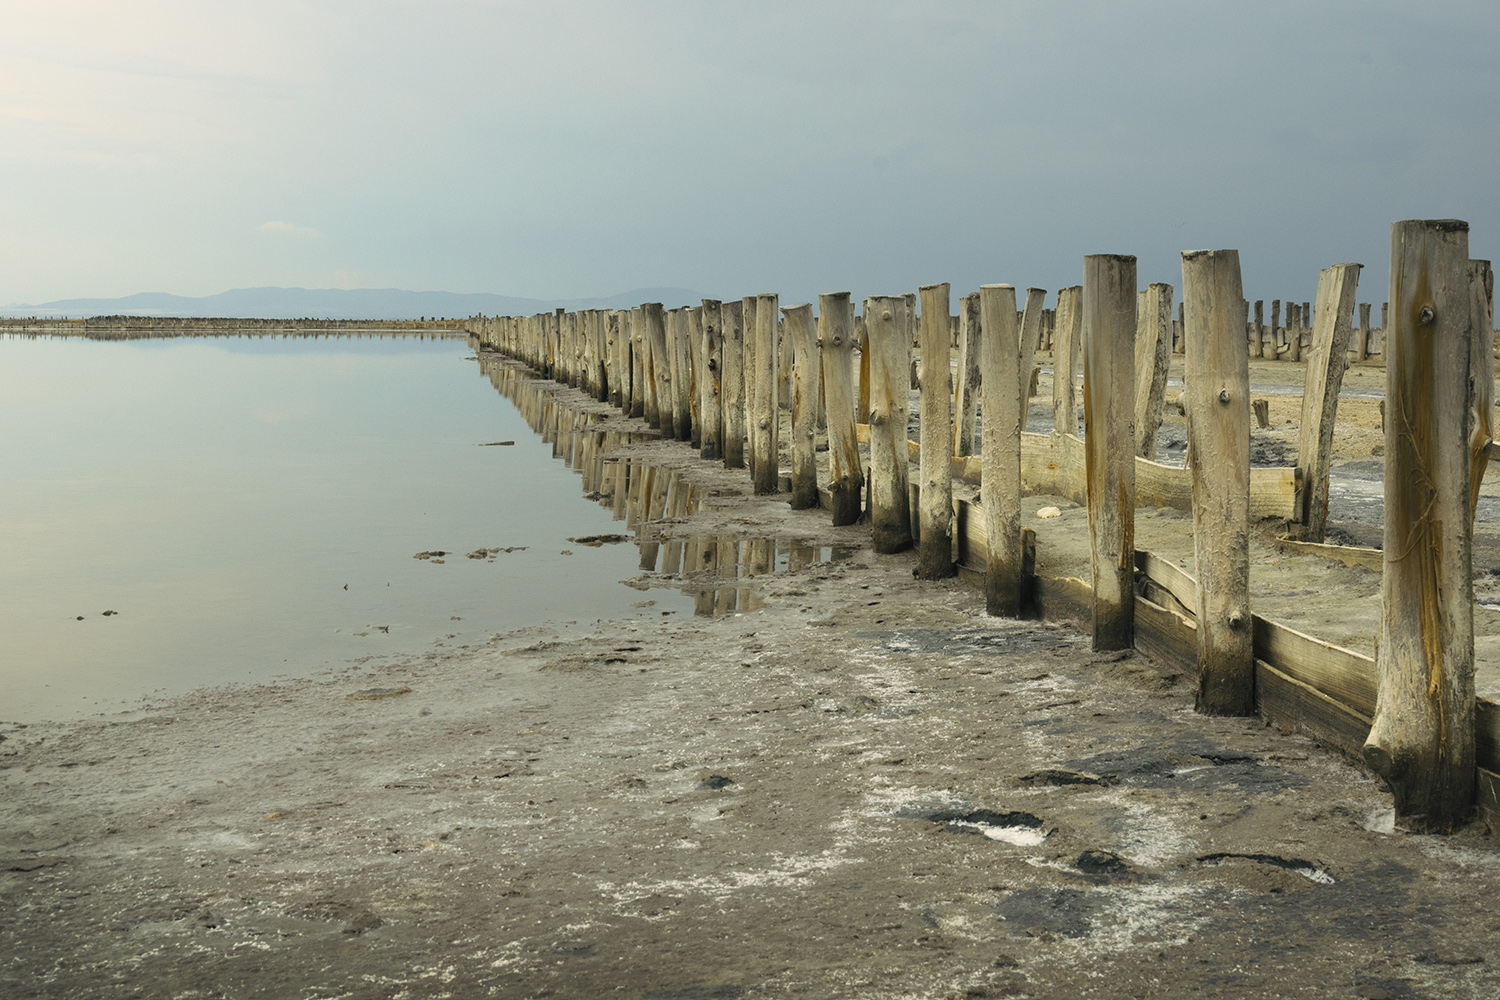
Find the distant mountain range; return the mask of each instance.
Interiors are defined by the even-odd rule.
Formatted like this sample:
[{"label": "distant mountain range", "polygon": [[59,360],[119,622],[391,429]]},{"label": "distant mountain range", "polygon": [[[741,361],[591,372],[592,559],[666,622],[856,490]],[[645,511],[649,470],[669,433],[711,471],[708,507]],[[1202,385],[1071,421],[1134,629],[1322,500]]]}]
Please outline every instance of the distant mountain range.
[{"label": "distant mountain range", "polygon": [[263,287],[235,289],[209,296],[192,297],[150,292],[115,298],[82,298],[0,308],[0,315],[82,317],[112,315],[251,318],[402,319],[466,317],[472,315],[526,315],[554,309],[621,308],[658,301],[669,307],[698,303],[705,296],[692,290],[676,288],[640,288],[602,298],[534,299],[487,293],[462,293],[392,289],[317,289]]}]

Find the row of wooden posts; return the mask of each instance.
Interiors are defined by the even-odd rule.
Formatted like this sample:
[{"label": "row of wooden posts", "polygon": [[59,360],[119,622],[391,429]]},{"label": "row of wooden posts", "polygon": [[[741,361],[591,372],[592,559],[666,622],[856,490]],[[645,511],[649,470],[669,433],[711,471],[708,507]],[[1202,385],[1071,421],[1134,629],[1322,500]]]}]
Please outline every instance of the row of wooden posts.
[{"label": "row of wooden posts", "polygon": [[[835,525],[858,520],[865,483],[859,448],[862,430],[869,443],[868,515],[877,552],[917,547],[919,578],[953,575],[953,457],[968,454],[980,425],[986,607],[990,614],[1018,616],[1027,585],[1026,546],[1021,524],[1022,442],[1042,321],[1043,291],[996,283],[962,298],[958,315],[959,376],[951,380],[950,287],[936,283],[910,295],[868,297],[857,320],[849,293],[821,295],[816,316],[810,303],[781,307],[775,294],[667,311],[653,302],[629,309],[473,319],[470,328],[481,343],[616,405],[733,468],[748,464],[757,494],[778,492],[782,353],[789,355],[791,504],[805,508],[819,504],[815,446],[820,422],[826,425],[829,451],[828,502]],[[1386,509],[1376,705],[1363,757],[1392,787],[1399,817],[1423,829],[1450,830],[1471,812],[1476,788],[1471,536],[1477,489],[1489,452],[1493,386],[1493,285],[1487,262],[1469,262],[1467,223],[1411,220],[1393,225],[1387,337]],[[1196,562],[1197,709],[1210,714],[1254,714],[1256,665],[1249,594],[1250,414],[1246,311],[1237,250],[1183,253],[1182,344]],[[1085,256],[1082,285],[1060,291],[1053,329],[1054,368],[1070,374],[1075,350],[1083,361],[1083,467],[1091,537],[1093,645],[1101,651],[1135,644],[1135,473],[1143,442],[1155,440],[1172,339],[1170,284],[1138,291],[1134,256]],[[1308,371],[1300,444],[1326,462],[1299,475],[1297,524],[1305,531],[1327,521],[1327,471],[1338,392],[1351,334],[1359,264],[1344,264],[1320,273]],[[908,395],[914,341],[921,357],[918,483],[909,489]],[[1065,375],[1053,378],[1057,433],[1066,437],[1076,426],[1075,382]]]}]

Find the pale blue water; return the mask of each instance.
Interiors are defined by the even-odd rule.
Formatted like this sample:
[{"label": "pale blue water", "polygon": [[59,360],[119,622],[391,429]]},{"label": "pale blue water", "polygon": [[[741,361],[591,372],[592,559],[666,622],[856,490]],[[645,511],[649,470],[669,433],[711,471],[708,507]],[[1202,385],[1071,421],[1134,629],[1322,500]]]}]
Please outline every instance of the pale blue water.
[{"label": "pale blue water", "polygon": [[[481,642],[492,634],[534,624],[560,628],[601,619],[693,612],[691,599],[672,590],[653,590],[654,607],[637,608],[645,595],[618,582],[639,573],[636,546],[573,547],[567,537],[621,531],[608,510],[581,497],[580,481],[481,375],[465,342],[406,339],[206,339],[110,342],[0,338],[0,721],[59,718],[136,706],[144,695],[319,671],[363,657],[402,655]],[[486,562],[463,557],[479,547],[528,546]],[[452,553],[441,564],[413,559],[415,552],[441,549]],[[515,446],[477,447],[501,439]]]}]

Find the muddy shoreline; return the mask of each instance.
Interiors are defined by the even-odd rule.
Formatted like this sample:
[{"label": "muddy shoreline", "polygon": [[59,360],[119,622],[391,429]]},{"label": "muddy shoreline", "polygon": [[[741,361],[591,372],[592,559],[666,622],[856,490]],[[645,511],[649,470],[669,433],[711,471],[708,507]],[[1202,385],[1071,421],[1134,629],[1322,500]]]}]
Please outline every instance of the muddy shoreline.
[{"label": "muddy shoreline", "polygon": [[[656,623],[608,622],[582,638],[524,628],[477,647],[273,685],[206,690],[160,703],[141,716],[8,728],[0,745],[0,994],[21,997],[593,997],[635,998],[1121,996],[1490,997],[1496,993],[1500,854],[1478,823],[1447,839],[1394,830],[1389,797],[1365,770],[1302,734],[1193,714],[1191,680],[1136,655],[1100,657],[1066,624],[987,619],[979,596],[959,581],[915,582],[915,554],[874,555],[864,526],[832,529],[825,514],[750,495],[748,476],[696,458],[685,444],[639,440],[618,453],[671,469],[704,500],[655,524],[661,538],[773,538],[843,555],[736,582],[757,594],[757,610]],[[1304,581],[1302,564],[1266,557],[1261,587],[1355,594],[1365,579]],[[570,390],[556,391],[603,426],[641,427]],[[692,584],[679,573],[642,572],[643,588]],[[1146,511],[1165,537],[1182,534],[1166,515]]]}]

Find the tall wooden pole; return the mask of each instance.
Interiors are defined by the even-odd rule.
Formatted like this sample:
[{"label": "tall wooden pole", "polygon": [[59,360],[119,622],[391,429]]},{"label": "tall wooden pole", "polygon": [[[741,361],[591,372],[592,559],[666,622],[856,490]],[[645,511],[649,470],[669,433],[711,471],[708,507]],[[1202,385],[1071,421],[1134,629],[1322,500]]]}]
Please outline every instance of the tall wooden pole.
[{"label": "tall wooden pole", "polygon": [[646,364],[647,348],[643,306],[633,306],[630,311],[630,325],[631,379],[629,416],[645,418],[646,401],[650,393],[647,387],[648,371]]},{"label": "tall wooden pole", "polygon": [[1022,395],[1022,429],[1025,430],[1033,384],[1033,370],[1035,366],[1035,354],[1040,333],[1040,327],[1046,293],[1044,289],[1028,288],[1021,318],[1020,339],[1020,372]]},{"label": "tall wooden pole", "polygon": [[1377,699],[1372,729],[1364,746],[1364,759],[1392,789],[1398,819],[1413,830],[1447,832],[1467,820],[1475,795],[1475,698],[1468,436],[1469,379],[1472,339],[1467,222],[1410,220],[1393,224],[1390,281],[1391,324],[1387,337],[1385,521],[1381,588],[1382,616],[1376,657]]},{"label": "tall wooden pole", "polygon": [[723,435],[721,441],[724,465],[729,468],[743,468],[745,464],[745,443],[746,429],[745,410],[744,327],[742,321],[742,302],[724,302],[720,308],[722,330],[721,341],[723,400]]},{"label": "tall wooden pole", "polygon": [[775,494],[779,488],[779,456],[778,451],[779,409],[777,395],[779,356],[778,333],[778,296],[774,294],[757,295],[755,323],[756,327],[755,365],[756,369],[752,432],[756,443],[753,473],[754,491],[757,495]]},{"label": "tall wooden pole", "polygon": [[818,330],[826,404],[830,468],[829,486],[832,497],[832,521],[835,526],[855,523],[860,515],[864,480],[855,425],[853,373],[853,308],[849,292],[819,295]]},{"label": "tall wooden pole", "polygon": [[1296,535],[1308,541],[1323,542],[1326,532],[1333,435],[1343,374],[1347,367],[1347,355],[1361,264],[1348,262],[1323,269],[1319,274],[1313,330],[1306,367],[1297,456]]},{"label": "tall wooden pole", "polygon": [[954,408],[955,437],[954,454],[960,457],[975,454],[978,404],[980,390],[981,318],[979,293],[970,293],[960,300],[959,313],[958,372],[955,381]]},{"label": "tall wooden pole", "polygon": [[871,463],[870,511],[874,549],[878,553],[894,553],[912,547],[907,440],[909,373],[911,339],[906,303],[902,296],[882,296],[866,299],[864,309],[867,331],[866,353],[870,356],[870,441]]},{"label": "tall wooden pole", "polygon": [[[1021,434],[1024,412],[1019,335],[1016,319],[1016,296],[1014,287],[1005,283],[980,286],[981,329],[982,457],[981,495],[987,548],[985,582],[986,611],[993,616],[1017,617],[1021,613],[1023,553],[1021,530]],[[1065,331],[1059,324],[1059,338]]]},{"label": "tall wooden pole", "polygon": [[920,394],[920,478],[919,509],[918,578],[931,580],[948,578],[955,573],[952,549],[952,420],[950,412],[951,391],[950,284],[942,283],[921,287],[920,344],[923,370]]},{"label": "tall wooden pole", "polygon": [[1469,452],[1470,456],[1470,513],[1471,523],[1476,513],[1479,490],[1488,462],[1488,450],[1493,438],[1493,422],[1495,391],[1494,366],[1494,277],[1490,262],[1486,260],[1470,260],[1469,265],[1472,324]]},{"label": "tall wooden pole", "polygon": [[675,437],[682,441],[691,441],[694,431],[692,413],[692,374],[690,340],[688,329],[688,311],[685,306],[669,311],[670,327],[667,332],[666,348],[669,353],[671,388],[670,402],[673,416]]},{"label": "tall wooden pole", "polygon": [[648,347],[647,360],[651,394],[646,403],[646,419],[652,426],[661,428],[663,437],[673,440],[677,435],[671,398],[671,374],[664,311],[661,303],[645,303],[642,308]]},{"label": "tall wooden pole", "polygon": [[1249,493],[1250,453],[1249,360],[1245,345],[1241,275],[1237,250],[1183,252],[1182,256],[1185,321],[1185,391],[1192,473],[1194,530],[1197,574],[1196,629],[1198,676],[1197,711],[1213,715],[1251,715],[1255,713],[1253,635],[1249,598]]},{"label": "tall wooden pole", "polygon": [[722,453],[723,425],[723,385],[722,304],[719,300],[703,299],[701,308],[702,330],[700,385],[700,413],[703,424],[701,440],[701,457],[712,460],[720,460]]},{"label": "tall wooden pole", "polygon": [[1136,327],[1136,257],[1098,254],[1085,257],[1082,303],[1086,475],[1091,545],[1091,564],[1093,587],[1093,648],[1098,652],[1132,648],[1134,640],[1134,339]]},{"label": "tall wooden pole", "polygon": [[1076,435],[1078,403],[1074,379],[1081,342],[1081,286],[1070,286],[1059,291],[1056,313],[1056,332],[1054,346],[1053,398],[1054,402],[1054,434]]},{"label": "tall wooden pole", "polygon": [[743,350],[742,368],[744,383],[744,420],[747,434],[748,466],[754,482],[759,458],[760,440],[757,433],[757,410],[758,390],[756,385],[760,367],[756,359],[756,350],[759,338],[756,316],[758,298],[752,295],[742,298]]},{"label": "tall wooden pole", "polygon": [[792,400],[791,487],[790,505],[794,509],[809,509],[819,505],[816,472],[816,437],[820,371],[816,325],[811,304],[799,304],[784,308],[786,341],[793,357]]},{"label": "tall wooden pole", "polygon": [[693,448],[702,449],[704,384],[704,367],[706,363],[701,306],[695,307],[685,307],[682,311],[684,319],[684,335],[688,373],[688,406],[690,413],[691,429],[689,439]]},{"label": "tall wooden pole", "polygon": [[1136,381],[1135,419],[1136,431],[1136,455],[1154,460],[1156,455],[1156,439],[1162,420],[1165,389],[1170,364],[1173,286],[1165,283],[1153,283],[1139,294],[1135,351]]}]

